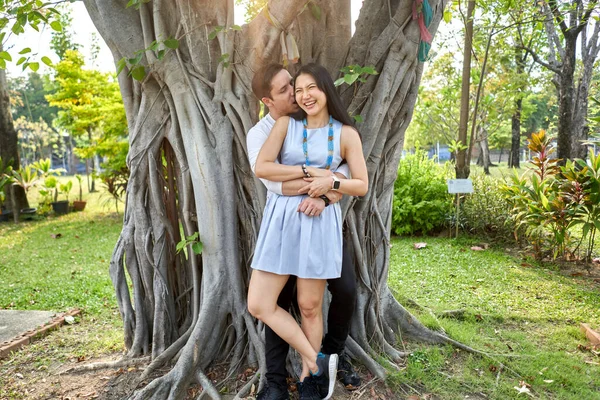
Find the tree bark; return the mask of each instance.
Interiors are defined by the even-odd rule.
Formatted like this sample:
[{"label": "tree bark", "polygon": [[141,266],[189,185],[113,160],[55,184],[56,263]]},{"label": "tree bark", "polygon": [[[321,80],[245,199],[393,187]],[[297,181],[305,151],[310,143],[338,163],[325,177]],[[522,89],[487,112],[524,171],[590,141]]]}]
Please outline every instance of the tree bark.
[{"label": "tree bark", "polygon": [[[15,171],[20,168],[20,160],[18,148],[18,140],[17,133],[14,127],[11,111],[10,102],[7,86],[6,73],[4,69],[0,69],[0,157],[4,164],[11,162],[12,167]],[[28,200],[25,192],[23,188],[19,186],[14,186],[14,188],[6,188],[5,193],[5,202],[9,208],[15,207],[18,210],[29,207]]]},{"label": "tree bark", "polygon": [[470,86],[471,64],[471,59],[473,35],[473,20],[475,5],[475,0],[468,0],[467,14],[465,24],[465,31],[463,55],[463,63],[460,114],[458,138],[458,143],[468,148],[457,151],[456,162],[456,178],[461,179],[469,178],[470,170],[470,153],[472,149],[467,139],[470,107]]},{"label": "tree bark", "polygon": [[483,128],[479,128],[482,130],[479,134],[478,147],[479,145],[479,154],[477,162],[477,165],[482,166],[486,175],[490,174],[489,168],[492,163],[491,163],[487,133]]},{"label": "tree bark", "polygon": [[[511,121],[512,125],[511,148],[508,166],[514,168],[520,168],[521,129],[522,98],[521,92],[518,96],[515,102],[515,109]],[[515,46],[515,54],[516,72],[519,77],[524,73],[525,63],[525,58],[523,54],[523,49],[519,46]]]},{"label": "tree bark", "polygon": [[[430,343],[457,343],[439,333],[427,329],[395,300],[387,285],[393,187],[406,129],[411,119],[423,67],[416,59],[420,35],[417,22],[412,20],[412,0],[365,0],[352,39],[349,32],[349,1],[315,1],[322,13],[319,20],[304,8],[306,2],[271,0],[266,9],[240,31],[226,29],[218,33],[213,41],[208,38],[216,26],[230,27],[233,23],[233,1],[156,0],[126,10],[120,0],[84,0],[93,21],[117,60],[149,47],[154,40],[176,37],[180,45],[159,61],[153,51],[145,51],[142,62],[148,73],[142,82],[131,80],[126,71],[118,76],[128,119],[130,142],[128,165],[131,173],[127,189],[123,229],[111,258],[110,273],[124,325],[126,345],[130,358],[150,353],[153,360],[143,377],[177,357],[174,369],[135,394],[134,398],[181,398],[189,384],[196,381],[212,391],[210,381],[200,372],[216,360],[228,360],[231,374],[246,363],[258,365],[261,378],[266,371],[260,325],[246,311],[246,293],[250,272],[249,268],[263,210],[265,189],[253,175],[247,160],[245,134],[258,119],[258,103],[249,90],[253,73],[264,64],[281,60],[279,40],[282,29],[296,34],[302,62],[319,61],[335,76],[340,66],[352,64],[373,65],[380,74],[340,91],[350,113],[363,115],[364,123],[359,125],[369,172],[370,191],[361,199],[345,198],[342,204],[356,265],[359,286],[357,306],[347,346],[349,352],[381,378],[386,372],[375,360],[377,348],[394,361],[405,355],[393,347],[398,333]],[[187,238],[197,231],[204,247],[201,255],[177,253],[174,246],[181,240],[179,227]],[[434,19],[429,29],[435,34],[446,2],[433,0]],[[222,54],[229,54],[229,67],[218,61]],[[125,274],[131,279],[131,294]],[[244,396],[250,385],[238,394]]]}]

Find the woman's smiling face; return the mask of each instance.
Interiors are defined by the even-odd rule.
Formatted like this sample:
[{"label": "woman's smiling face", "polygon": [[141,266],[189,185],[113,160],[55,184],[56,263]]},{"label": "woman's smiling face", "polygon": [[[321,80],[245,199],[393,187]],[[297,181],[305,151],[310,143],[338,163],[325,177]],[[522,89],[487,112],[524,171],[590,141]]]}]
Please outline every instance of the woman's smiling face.
[{"label": "woman's smiling face", "polygon": [[317,114],[325,108],[327,107],[327,99],[325,93],[317,86],[315,78],[311,75],[307,74],[301,74],[296,78],[294,87],[296,103],[308,114],[312,116]]}]

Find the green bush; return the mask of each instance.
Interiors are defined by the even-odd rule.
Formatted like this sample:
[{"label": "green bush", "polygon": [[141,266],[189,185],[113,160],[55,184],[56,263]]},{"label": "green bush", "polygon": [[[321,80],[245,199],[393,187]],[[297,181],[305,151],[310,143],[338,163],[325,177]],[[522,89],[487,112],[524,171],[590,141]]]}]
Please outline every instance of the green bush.
[{"label": "green bush", "polygon": [[501,186],[506,184],[505,180],[482,174],[477,174],[470,177],[473,183],[473,193],[465,196],[461,199],[460,222],[462,228],[472,233],[507,237],[511,236],[514,230],[514,225],[510,223],[510,217],[511,205],[501,190]]},{"label": "green bush", "polygon": [[394,188],[394,193],[392,217],[392,230],[396,235],[425,234],[442,228],[452,207],[452,197],[447,192],[446,178],[451,175],[449,164],[442,166],[438,165],[434,160],[429,159],[425,151],[417,149],[416,154],[410,154],[400,161],[397,177]]}]

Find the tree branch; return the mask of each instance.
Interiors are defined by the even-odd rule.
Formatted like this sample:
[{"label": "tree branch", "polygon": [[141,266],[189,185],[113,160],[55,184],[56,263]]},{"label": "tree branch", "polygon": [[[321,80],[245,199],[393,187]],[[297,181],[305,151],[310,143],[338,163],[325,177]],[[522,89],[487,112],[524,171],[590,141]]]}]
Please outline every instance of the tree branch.
[{"label": "tree branch", "polygon": [[560,28],[562,32],[566,37],[568,33],[569,32],[569,28],[566,24],[564,18],[561,14],[558,8],[558,4],[557,4],[556,0],[549,0],[547,4],[548,4],[553,15],[559,25]]},{"label": "tree branch", "polygon": [[561,70],[558,68],[552,65],[551,64],[540,59],[538,55],[531,49],[525,46],[522,45],[517,47],[521,48],[529,53],[537,63],[541,65],[555,73],[559,75],[561,74]]},{"label": "tree branch", "polygon": [[589,19],[595,7],[598,2],[598,0],[592,0],[589,4],[587,9],[585,13],[580,20],[580,21],[579,25],[575,28],[574,33],[576,35],[580,33],[587,25],[589,21]]}]

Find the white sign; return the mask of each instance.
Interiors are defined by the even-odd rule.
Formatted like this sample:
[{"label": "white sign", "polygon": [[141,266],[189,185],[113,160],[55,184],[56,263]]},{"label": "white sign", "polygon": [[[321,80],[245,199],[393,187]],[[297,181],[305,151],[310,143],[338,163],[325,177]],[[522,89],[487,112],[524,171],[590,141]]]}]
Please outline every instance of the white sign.
[{"label": "white sign", "polygon": [[473,187],[472,180],[468,179],[448,179],[447,181],[448,189],[448,193],[452,194],[463,193],[473,193]]}]

